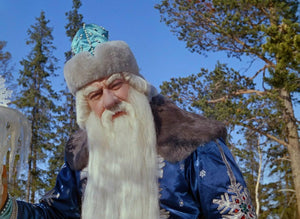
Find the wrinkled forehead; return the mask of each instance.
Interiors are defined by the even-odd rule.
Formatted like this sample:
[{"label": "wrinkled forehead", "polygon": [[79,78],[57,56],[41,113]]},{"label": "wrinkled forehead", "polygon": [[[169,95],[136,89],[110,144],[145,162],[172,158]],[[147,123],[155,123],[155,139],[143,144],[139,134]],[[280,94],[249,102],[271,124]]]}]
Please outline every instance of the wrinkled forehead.
[{"label": "wrinkled forehead", "polygon": [[96,90],[97,90],[102,87],[106,87],[108,86],[114,81],[118,79],[122,80],[126,80],[125,79],[123,75],[124,74],[119,73],[115,73],[110,76],[109,77],[97,80],[90,83],[83,88],[84,92],[84,95],[87,95],[92,92]]}]

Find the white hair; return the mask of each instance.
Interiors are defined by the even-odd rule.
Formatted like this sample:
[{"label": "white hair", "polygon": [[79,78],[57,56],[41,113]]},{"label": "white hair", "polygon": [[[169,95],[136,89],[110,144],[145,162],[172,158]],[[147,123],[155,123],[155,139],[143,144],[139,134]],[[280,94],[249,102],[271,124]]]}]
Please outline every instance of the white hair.
[{"label": "white hair", "polygon": [[[130,85],[138,91],[143,94],[145,94],[148,99],[149,102],[153,96],[157,95],[157,91],[155,87],[150,84],[144,79],[136,75],[126,72],[122,72],[124,73],[117,73],[110,76],[108,80],[112,80],[121,77],[125,79],[129,84]],[[85,129],[85,123],[91,111],[86,99],[87,97],[88,92],[87,91],[88,87],[84,87],[76,92],[76,112],[77,122],[80,128]]]},{"label": "white hair", "polygon": [[[148,100],[145,95],[130,86],[128,98],[128,102],[123,102],[112,110],[105,110],[100,119],[94,112],[90,113],[86,121],[86,127],[88,135],[89,150],[88,179],[83,202],[82,213],[82,219],[98,218],[105,219],[155,219],[159,218],[158,189],[156,174],[157,167],[156,160],[156,140],[155,127],[151,110]],[[112,121],[112,116],[119,110],[125,111],[126,115],[118,117]]]}]

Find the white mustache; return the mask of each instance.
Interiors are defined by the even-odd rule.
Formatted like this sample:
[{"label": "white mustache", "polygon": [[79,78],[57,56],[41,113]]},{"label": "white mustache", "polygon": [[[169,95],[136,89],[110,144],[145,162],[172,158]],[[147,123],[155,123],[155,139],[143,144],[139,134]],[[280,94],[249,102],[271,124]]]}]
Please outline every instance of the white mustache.
[{"label": "white mustache", "polygon": [[126,112],[127,110],[127,106],[124,102],[123,100],[122,102],[121,102],[115,106],[111,109],[109,111],[113,112],[111,113],[116,113],[121,111]]},{"label": "white mustache", "polygon": [[110,109],[109,110],[105,110],[103,113],[104,116],[104,112],[105,113],[109,115],[113,115],[118,112],[126,112],[126,114],[128,110],[127,108],[127,104],[129,103],[126,103],[123,101],[121,102]]},{"label": "white mustache", "polygon": [[113,119],[113,117],[116,113],[121,112],[126,112],[124,113],[129,114],[129,110],[128,109],[129,103],[123,101],[118,104],[110,109],[106,109],[103,113],[101,117],[101,121],[103,125],[108,124],[107,122],[109,121],[110,123]]}]

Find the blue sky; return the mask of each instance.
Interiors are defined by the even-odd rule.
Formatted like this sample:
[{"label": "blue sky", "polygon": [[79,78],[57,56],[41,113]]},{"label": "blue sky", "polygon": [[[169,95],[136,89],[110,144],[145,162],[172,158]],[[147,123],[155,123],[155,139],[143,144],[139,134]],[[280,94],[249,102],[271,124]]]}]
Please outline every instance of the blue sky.
[{"label": "blue sky", "polygon": [[[241,62],[234,58],[227,58],[226,53],[209,53],[207,57],[194,53],[189,52],[185,46],[185,42],[179,41],[164,23],[160,23],[160,15],[158,11],[153,6],[161,1],[157,0],[81,0],[82,6],[79,11],[83,15],[85,23],[94,23],[104,27],[109,31],[110,40],[123,40],[127,42],[135,55],[142,74],[150,83],[159,88],[163,81],[167,81],[173,77],[183,77],[193,73],[198,73],[201,68],[213,69],[218,60],[222,63],[226,63],[235,70],[244,71],[249,67],[249,63],[245,59]],[[45,11],[46,18],[50,21],[49,26],[53,28],[54,46],[58,49],[53,53],[60,61],[56,64],[59,68],[56,73],[60,76],[52,81],[55,90],[58,91],[65,87],[65,83],[63,77],[63,68],[65,59],[64,52],[69,50],[71,42],[66,36],[64,27],[67,23],[65,13],[71,10],[72,4],[72,0],[0,0],[0,40],[7,41],[6,51],[9,51],[12,55],[12,61],[15,65],[15,79],[20,68],[19,62],[26,57],[32,48],[25,43],[28,38],[27,33],[28,28],[36,22],[35,18],[40,16],[41,10]],[[255,70],[260,69],[258,62],[255,62],[249,70]],[[299,114],[298,105],[295,109],[297,115]],[[257,85],[262,85],[258,78]],[[247,71],[253,76],[254,72]]]},{"label": "blue sky", "polygon": [[[84,23],[94,23],[104,27],[109,30],[110,40],[123,40],[127,42],[135,55],[142,74],[149,82],[158,88],[163,82],[168,80],[173,77],[183,77],[193,73],[198,73],[201,68],[213,69],[218,60],[222,63],[227,63],[236,70],[245,71],[248,67],[249,63],[245,61],[241,62],[233,58],[228,59],[225,53],[209,53],[207,57],[194,53],[189,52],[185,47],[185,43],[180,41],[173,35],[165,24],[160,22],[160,15],[154,6],[160,0],[82,0],[82,6],[79,11],[84,17]],[[57,91],[65,87],[63,76],[63,67],[65,59],[64,52],[69,50],[71,42],[66,36],[64,27],[67,23],[65,12],[70,11],[72,6],[72,0],[0,0],[0,40],[7,41],[7,47],[4,49],[12,54],[12,61],[15,65],[15,78],[20,68],[19,62],[26,57],[31,49],[25,42],[28,38],[27,33],[28,28],[36,22],[35,18],[40,16],[41,9],[45,11],[46,18],[50,21],[49,26],[53,28],[54,46],[58,49],[53,53],[59,60],[56,66],[60,67],[56,73],[60,76],[53,80],[54,89]],[[300,111],[298,105],[295,111],[298,118]],[[253,67],[259,69],[256,62]],[[262,84],[258,81],[259,86]]]},{"label": "blue sky", "polygon": [[[160,1],[157,0],[82,0],[82,6],[79,11],[84,17],[84,23],[94,23],[104,27],[109,30],[110,40],[123,40],[127,42],[135,55],[142,74],[148,81],[158,88],[163,81],[167,81],[172,77],[186,76],[192,73],[198,73],[202,67],[210,69],[213,69],[217,61],[229,63],[236,66],[238,70],[245,68],[245,65],[239,65],[237,60],[227,59],[226,55],[221,53],[215,53],[205,57],[198,54],[189,52],[185,47],[185,43],[180,41],[173,35],[165,24],[160,22],[160,16],[158,10],[154,9],[154,5]],[[53,81],[54,89],[57,91],[64,82],[63,78],[64,52],[70,49],[70,41],[66,36],[64,27],[67,23],[65,12],[71,10],[73,0],[0,0],[0,40],[7,41],[6,51],[9,51],[12,55],[12,61],[15,65],[15,72],[18,72],[20,68],[19,62],[28,55],[31,48],[25,43],[28,38],[27,33],[28,28],[36,22],[35,18],[40,16],[40,11],[44,9],[46,18],[50,21],[49,26],[53,28],[54,45],[57,49],[53,54],[59,59],[58,66],[60,68],[56,73],[60,76]]]}]

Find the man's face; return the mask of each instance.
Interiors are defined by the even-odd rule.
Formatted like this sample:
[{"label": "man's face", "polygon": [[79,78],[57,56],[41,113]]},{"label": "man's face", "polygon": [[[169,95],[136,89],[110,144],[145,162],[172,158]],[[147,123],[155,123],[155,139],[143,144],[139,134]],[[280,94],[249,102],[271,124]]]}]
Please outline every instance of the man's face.
[{"label": "man's face", "polygon": [[[140,218],[157,218],[158,207],[157,203],[158,197],[156,174],[156,136],[153,116],[147,96],[126,82],[121,74],[116,74],[105,80],[95,82],[84,88],[78,95],[81,99],[77,100],[86,111],[87,117],[83,124],[87,132],[88,137],[89,151],[88,179],[84,197],[82,218],[100,218],[104,219],[119,218],[125,219]],[[124,116],[117,112],[124,112]],[[114,116],[117,117],[114,121]]]},{"label": "man's face", "polygon": [[[87,100],[89,106],[92,111],[100,118],[105,110],[110,110],[117,106],[120,102],[125,101],[127,102],[128,98],[129,84],[120,76],[113,75],[108,78],[101,80],[94,81],[85,88],[86,92]],[[118,111],[113,115],[113,119],[126,114],[126,112],[122,111]]]}]

